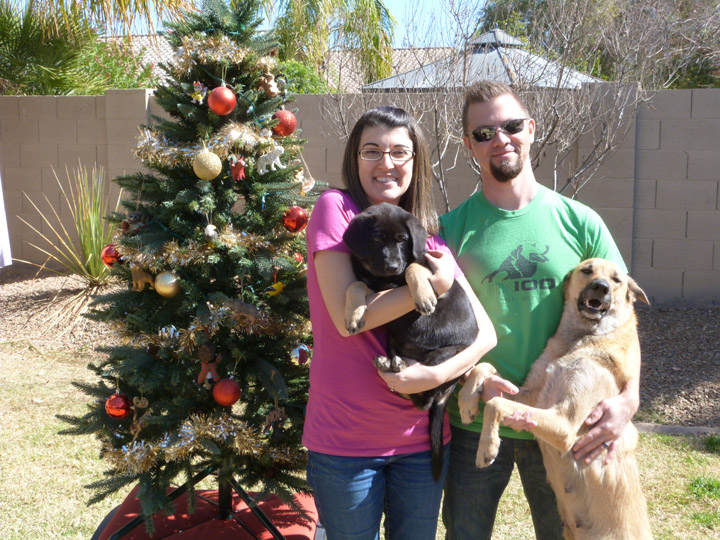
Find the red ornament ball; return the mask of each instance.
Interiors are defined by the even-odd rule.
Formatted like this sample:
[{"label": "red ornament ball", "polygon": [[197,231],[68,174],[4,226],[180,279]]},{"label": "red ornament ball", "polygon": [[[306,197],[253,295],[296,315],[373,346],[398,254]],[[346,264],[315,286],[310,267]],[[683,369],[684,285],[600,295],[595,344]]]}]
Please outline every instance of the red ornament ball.
[{"label": "red ornament ball", "polygon": [[303,208],[296,206],[291,206],[285,213],[283,219],[283,226],[290,232],[296,233],[301,231],[306,227],[308,220],[307,214]]},{"label": "red ornament ball", "polygon": [[216,383],[213,387],[212,394],[213,392],[213,397],[218,404],[222,406],[231,406],[240,399],[241,393],[240,387],[234,379],[230,378],[223,378]]},{"label": "red ornament ball", "polygon": [[273,114],[273,118],[278,119],[279,123],[272,128],[273,133],[279,136],[289,136],[294,132],[297,126],[297,120],[294,114],[290,111],[282,109],[277,111]]},{"label": "red ornament ball", "polygon": [[117,419],[121,419],[129,416],[132,412],[132,406],[130,398],[125,394],[119,393],[115,393],[108,398],[105,403],[105,410],[110,417]]},{"label": "red ornament ball", "polygon": [[113,244],[107,244],[101,251],[101,258],[103,262],[108,268],[112,268],[114,264],[120,260],[120,255],[116,250]]},{"label": "red ornament ball", "polygon": [[208,97],[208,104],[210,109],[215,113],[221,116],[229,114],[233,111],[236,105],[236,98],[234,92],[229,88],[224,86],[222,87],[218,87],[212,90]]}]

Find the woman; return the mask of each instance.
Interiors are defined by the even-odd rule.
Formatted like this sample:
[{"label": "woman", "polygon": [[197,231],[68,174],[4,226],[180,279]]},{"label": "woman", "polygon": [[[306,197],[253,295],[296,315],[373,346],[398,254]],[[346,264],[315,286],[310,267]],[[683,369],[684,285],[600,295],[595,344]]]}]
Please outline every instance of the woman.
[{"label": "woman", "polygon": [[[377,540],[382,513],[386,512],[386,536],[387,540],[434,540],[445,470],[439,482],[433,480],[429,447],[428,411],[421,411],[394,392],[413,393],[431,389],[468,371],[496,342],[495,330],[444,243],[436,236],[437,222],[432,203],[430,161],[424,138],[412,116],[397,107],[381,107],[367,111],[356,123],[346,146],[342,175],[347,191],[330,190],[322,194],[313,211],[307,231],[308,255],[308,291],[314,340],[309,397],[303,442],[309,450],[308,481],[313,489],[319,517],[331,540],[356,539]],[[431,236],[426,247],[433,252],[427,259],[434,271],[431,282],[438,295],[446,292],[457,278],[471,298],[480,330],[476,340],[469,348],[440,365],[428,368],[416,362],[401,373],[380,373],[373,367],[373,358],[386,352],[386,337],[381,326],[415,308],[407,286],[368,295],[364,331],[351,337],[344,326],[345,290],[354,279],[349,252],[341,238],[351,219],[362,210],[381,201],[399,205],[419,218]],[[515,387],[499,378],[486,385],[486,392],[516,391]],[[449,425],[445,421],[445,444],[449,441]]]}]

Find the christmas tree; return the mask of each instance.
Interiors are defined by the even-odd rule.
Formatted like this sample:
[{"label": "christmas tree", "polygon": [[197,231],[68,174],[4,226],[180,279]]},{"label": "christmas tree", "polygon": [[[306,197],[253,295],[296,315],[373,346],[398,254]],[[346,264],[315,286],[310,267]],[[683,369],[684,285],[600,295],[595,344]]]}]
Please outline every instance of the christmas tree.
[{"label": "christmas tree", "polygon": [[93,317],[114,323],[125,339],[122,345],[104,349],[107,359],[89,366],[98,376],[97,383],[76,385],[94,399],[85,417],[61,417],[73,426],[65,432],[96,435],[102,444],[102,457],[110,466],[103,479],[93,484],[93,502],[136,482],[145,518],[169,508],[168,487],[185,481],[192,495],[195,479],[210,473],[218,475],[221,506],[236,483],[289,499],[291,493],[305,489],[301,430],[308,385],[307,370],[310,336],[304,262],[305,248],[304,228],[317,191],[309,171],[303,170],[302,146],[282,74],[274,72],[276,48],[269,36],[259,33],[258,0],[227,3],[217,0],[205,3],[200,13],[186,13],[181,22],[168,24],[167,38],[176,50],[177,62],[164,67],[168,81],[157,89],[154,97],[168,114],[143,127],[135,153],[149,171],[114,179],[128,195],[123,203],[127,212],[113,217],[120,227],[112,245],[103,250],[103,258],[130,289],[101,297],[96,303]]}]

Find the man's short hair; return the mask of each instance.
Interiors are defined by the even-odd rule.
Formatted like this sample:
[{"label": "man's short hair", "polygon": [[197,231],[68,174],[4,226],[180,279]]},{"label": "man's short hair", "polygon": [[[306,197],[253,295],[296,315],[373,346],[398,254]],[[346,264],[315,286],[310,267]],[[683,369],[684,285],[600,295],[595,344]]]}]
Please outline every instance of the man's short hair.
[{"label": "man's short hair", "polygon": [[526,116],[530,116],[526,105],[515,90],[507,84],[499,81],[484,80],[474,83],[466,89],[465,96],[465,100],[462,113],[462,119],[463,133],[466,134],[468,129],[467,122],[468,110],[470,105],[476,103],[484,103],[503,95],[511,94],[525,112]]}]

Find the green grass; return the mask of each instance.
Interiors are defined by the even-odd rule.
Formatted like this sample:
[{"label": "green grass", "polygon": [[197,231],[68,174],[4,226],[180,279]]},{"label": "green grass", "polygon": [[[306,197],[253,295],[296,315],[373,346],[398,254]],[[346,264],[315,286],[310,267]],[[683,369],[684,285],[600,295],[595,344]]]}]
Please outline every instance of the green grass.
[{"label": "green grass", "polygon": [[[39,350],[25,342],[0,342],[0,360],[4,376],[0,385],[0,486],[0,539],[8,540],[89,539],[105,515],[125,497],[126,491],[89,507],[85,505],[91,494],[83,486],[100,478],[106,466],[99,457],[99,443],[90,436],[70,436],[57,433],[66,426],[55,418],[56,414],[83,414],[87,398],[69,383],[74,380],[89,380],[92,374],[85,367],[92,358],[91,353]],[[642,484],[647,500],[655,540],[684,540],[688,538],[720,539],[720,455],[717,436],[705,437],[655,435],[641,435],[637,455]],[[500,505],[493,540],[521,540],[535,538],[529,512],[518,477],[515,473]],[[437,539],[444,538],[444,530],[440,524]]]}]

